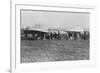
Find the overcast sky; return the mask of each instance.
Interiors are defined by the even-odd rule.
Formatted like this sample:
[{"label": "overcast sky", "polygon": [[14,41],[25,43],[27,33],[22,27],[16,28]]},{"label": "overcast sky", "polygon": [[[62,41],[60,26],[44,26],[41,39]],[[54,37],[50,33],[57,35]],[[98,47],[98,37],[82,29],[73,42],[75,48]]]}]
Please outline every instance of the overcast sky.
[{"label": "overcast sky", "polygon": [[30,27],[34,27],[39,24],[41,28],[59,28],[57,27],[62,28],[67,29],[65,28],[70,29],[79,28],[84,29],[85,28],[89,28],[89,14],[87,13],[81,13],[67,12],[57,12],[43,11],[33,11],[29,10],[31,11],[27,10],[21,10],[21,27],[24,28],[28,26]]}]

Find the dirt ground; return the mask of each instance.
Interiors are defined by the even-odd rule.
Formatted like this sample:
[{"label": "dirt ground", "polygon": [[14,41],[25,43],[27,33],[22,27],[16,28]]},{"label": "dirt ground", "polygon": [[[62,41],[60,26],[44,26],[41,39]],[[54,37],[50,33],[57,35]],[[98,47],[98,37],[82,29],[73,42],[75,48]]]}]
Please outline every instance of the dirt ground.
[{"label": "dirt ground", "polygon": [[80,60],[89,60],[89,40],[21,40],[21,61],[19,62],[23,63],[27,63],[38,62],[42,62],[57,61],[70,61],[77,60],[75,61]]}]

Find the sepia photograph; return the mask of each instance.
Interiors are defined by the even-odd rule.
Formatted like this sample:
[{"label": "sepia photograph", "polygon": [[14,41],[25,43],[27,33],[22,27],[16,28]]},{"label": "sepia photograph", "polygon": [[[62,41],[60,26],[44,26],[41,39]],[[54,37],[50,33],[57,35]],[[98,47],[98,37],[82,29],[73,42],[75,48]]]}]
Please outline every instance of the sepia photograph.
[{"label": "sepia photograph", "polygon": [[20,43],[20,63],[27,63],[44,62],[50,62],[67,61],[74,61],[85,60],[89,60],[90,58],[90,13],[88,12],[80,12],[66,11],[62,11],[44,10],[35,10],[25,9],[21,9],[20,12]]}]

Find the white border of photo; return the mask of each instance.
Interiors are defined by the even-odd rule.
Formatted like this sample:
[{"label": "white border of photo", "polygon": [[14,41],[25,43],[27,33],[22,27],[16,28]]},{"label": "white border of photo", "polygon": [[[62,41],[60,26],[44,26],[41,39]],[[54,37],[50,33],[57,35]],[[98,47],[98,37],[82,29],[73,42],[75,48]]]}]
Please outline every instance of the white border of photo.
[{"label": "white border of photo", "polygon": [[[14,73],[18,73],[22,72],[20,73],[27,72],[35,72],[39,71],[40,72],[48,70],[57,70],[61,69],[63,70],[69,68],[80,68],[91,67],[96,65],[95,58],[95,51],[96,53],[95,46],[95,30],[94,32],[95,28],[95,7],[91,6],[84,6],[72,5],[68,5],[52,4],[47,4],[43,3],[41,4],[40,2],[40,4],[28,1],[27,2],[23,1],[25,2],[21,2],[18,0],[19,1],[14,0],[16,1],[12,1],[11,6],[11,72]],[[52,62],[48,62],[32,63],[20,63],[20,9],[38,10],[48,10],[53,11],[51,10],[56,11],[64,11],[79,12],[89,12],[90,14],[90,60],[84,60],[72,61],[68,61]]]}]

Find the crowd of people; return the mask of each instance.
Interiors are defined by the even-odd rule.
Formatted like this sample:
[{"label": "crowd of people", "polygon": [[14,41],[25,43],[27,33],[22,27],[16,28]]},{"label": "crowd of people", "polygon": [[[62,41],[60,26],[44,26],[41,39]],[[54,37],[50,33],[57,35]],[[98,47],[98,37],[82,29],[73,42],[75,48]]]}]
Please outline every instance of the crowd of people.
[{"label": "crowd of people", "polygon": [[26,40],[52,40],[56,39],[59,40],[63,39],[68,40],[74,40],[81,39],[85,40],[89,39],[90,34],[89,31],[85,31],[81,32],[77,31],[65,31],[65,33],[60,33],[60,31],[56,32],[47,32],[32,30],[24,30],[22,31],[21,32],[21,39]]}]

